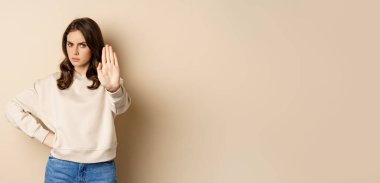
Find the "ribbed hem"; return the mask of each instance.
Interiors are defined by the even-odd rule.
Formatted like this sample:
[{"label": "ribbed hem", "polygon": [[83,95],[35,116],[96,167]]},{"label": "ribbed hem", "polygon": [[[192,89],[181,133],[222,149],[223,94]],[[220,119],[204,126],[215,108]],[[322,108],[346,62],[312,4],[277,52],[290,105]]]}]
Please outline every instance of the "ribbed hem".
[{"label": "ribbed hem", "polygon": [[80,150],[60,149],[52,149],[51,151],[51,155],[56,158],[64,160],[76,162],[81,163],[95,163],[107,161],[114,159],[116,156],[116,147],[114,148],[107,149],[101,150]]}]

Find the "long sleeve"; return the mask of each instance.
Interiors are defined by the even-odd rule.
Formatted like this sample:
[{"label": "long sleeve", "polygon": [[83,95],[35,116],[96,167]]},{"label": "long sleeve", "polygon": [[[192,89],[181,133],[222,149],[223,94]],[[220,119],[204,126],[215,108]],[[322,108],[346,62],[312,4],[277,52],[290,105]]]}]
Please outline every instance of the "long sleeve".
[{"label": "long sleeve", "polygon": [[117,115],[121,114],[127,111],[127,110],[131,104],[131,98],[128,94],[124,86],[124,82],[122,78],[120,78],[120,86],[117,91],[113,92],[114,93],[107,91],[107,99],[110,106],[111,104],[111,108],[113,112]]},{"label": "long sleeve", "polygon": [[5,115],[9,122],[17,128],[21,130],[25,133],[30,137],[35,139],[42,143],[46,137],[49,131],[44,128],[38,121],[43,119],[38,118],[41,116],[40,111],[39,97],[38,90],[38,81],[36,81],[33,87],[29,89],[25,90],[12,99],[6,104],[5,111]]}]

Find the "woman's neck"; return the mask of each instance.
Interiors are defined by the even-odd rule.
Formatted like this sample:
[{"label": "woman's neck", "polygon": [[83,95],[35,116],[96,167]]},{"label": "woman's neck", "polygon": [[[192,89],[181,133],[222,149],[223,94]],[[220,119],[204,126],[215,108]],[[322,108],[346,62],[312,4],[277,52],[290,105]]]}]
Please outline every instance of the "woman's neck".
[{"label": "woman's neck", "polygon": [[76,67],[74,68],[76,72],[80,74],[81,75],[86,75],[86,74],[88,67],[88,66],[84,67]]}]

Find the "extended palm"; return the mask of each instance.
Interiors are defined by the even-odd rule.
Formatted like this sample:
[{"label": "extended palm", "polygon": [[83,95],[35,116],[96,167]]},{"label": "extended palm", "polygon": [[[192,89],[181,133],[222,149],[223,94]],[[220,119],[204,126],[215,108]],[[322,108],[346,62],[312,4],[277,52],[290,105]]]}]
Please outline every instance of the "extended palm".
[{"label": "extended palm", "polygon": [[117,58],[115,52],[113,52],[112,47],[107,45],[103,47],[102,54],[102,62],[98,65],[97,69],[98,75],[99,80],[102,86],[106,88],[109,91],[113,92],[117,90],[119,88],[120,84],[120,71]]}]

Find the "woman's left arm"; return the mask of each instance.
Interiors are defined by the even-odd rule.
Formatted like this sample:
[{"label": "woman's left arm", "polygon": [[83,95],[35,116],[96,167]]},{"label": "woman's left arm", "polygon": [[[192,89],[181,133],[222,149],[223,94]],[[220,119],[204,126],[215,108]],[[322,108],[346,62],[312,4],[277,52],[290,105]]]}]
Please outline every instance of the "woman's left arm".
[{"label": "woman's left arm", "polygon": [[131,103],[131,98],[127,93],[125,89],[123,80],[120,76],[120,71],[116,54],[112,49],[112,47],[106,44],[102,51],[102,62],[98,65],[97,69],[99,81],[100,81],[102,86],[107,90],[108,98],[112,106],[111,105],[113,112],[117,115],[123,113],[128,109]]}]

